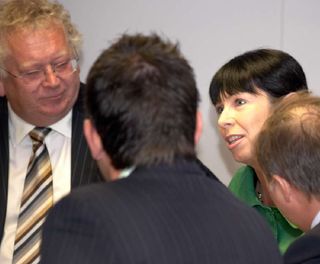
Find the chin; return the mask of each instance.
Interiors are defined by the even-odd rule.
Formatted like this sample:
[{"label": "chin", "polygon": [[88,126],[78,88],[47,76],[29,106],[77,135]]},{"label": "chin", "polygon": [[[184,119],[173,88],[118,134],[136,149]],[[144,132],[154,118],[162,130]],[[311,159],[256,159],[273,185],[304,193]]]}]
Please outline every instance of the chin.
[{"label": "chin", "polygon": [[[51,125],[59,121],[65,117],[68,113],[70,111],[63,110],[65,111],[42,111],[41,118],[45,121],[46,125],[46,126]],[[40,120],[40,115],[39,118]]]},{"label": "chin", "polygon": [[54,117],[54,116],[62,118],[64,116],[69,112],[72,107],[72,104],[70,107],[69,105],[65,103],[61,103],[61,104],[52,105],[45,107],[44,107],[42,112],[47,115],[50,116]]},{"label": "chin", "polygon": [[245,163],[243,158],[241,156],[234,154],[233,153],[233,157],[235,161],[241,163]]},{"label": "chin", "polygon": [[240,163],[242,163],[247,165],[251,165],[252,162],[251,161],[252,159],[250,155],[243,153],[232,153],[234,160]]}]

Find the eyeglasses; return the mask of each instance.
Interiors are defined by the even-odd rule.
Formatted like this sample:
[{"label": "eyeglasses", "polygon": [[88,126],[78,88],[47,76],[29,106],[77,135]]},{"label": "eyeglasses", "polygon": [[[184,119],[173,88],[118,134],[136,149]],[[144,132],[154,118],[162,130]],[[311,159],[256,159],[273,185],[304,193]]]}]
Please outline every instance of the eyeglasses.
[{"label": "eyeglasses", "polygon": [[[14,74],[7,70],[1,67],[0,68],[6,72],[11,76],[15,78],[20,79],[27,85],[33,85],[40,84],[46,77],[46,69],[39,69],[29,70],[18,75]],[[68,76],[77,71],[78,67],[78,60],[73,58],[59,63],[54,64],[50,64],[53,72],[55,73],[56,77],[59,77],[64,78]]]}]

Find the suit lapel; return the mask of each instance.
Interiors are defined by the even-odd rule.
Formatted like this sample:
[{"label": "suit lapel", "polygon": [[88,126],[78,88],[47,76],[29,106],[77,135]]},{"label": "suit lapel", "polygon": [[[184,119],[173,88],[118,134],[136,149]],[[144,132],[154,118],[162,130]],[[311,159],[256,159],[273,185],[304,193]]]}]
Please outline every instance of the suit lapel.
[{"label": "suit lapel", "polygon": [[7,102],[4,97],[0,97],[0,243],[2,239],[5,220],[7,203],[8,176],[9,156],[9,149],[8,126],[8,113]]}]

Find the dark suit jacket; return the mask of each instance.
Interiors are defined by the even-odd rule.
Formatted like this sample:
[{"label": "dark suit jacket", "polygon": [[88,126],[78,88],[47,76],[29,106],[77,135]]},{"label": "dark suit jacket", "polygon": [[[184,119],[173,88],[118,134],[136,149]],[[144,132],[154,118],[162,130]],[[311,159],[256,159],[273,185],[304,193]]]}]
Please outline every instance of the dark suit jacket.
[{"label": "dark suit jacket", "polygon": [[314,227],[314,228],[307,232],[290,245],[284,256],[285,264],[303,264],[301,263],[308,264],[320,264],[320,224]]},{"label": "dark suit jacket", "polygon": [[41,253],[42,264],[69,264],[73,263],[82,264],[114,263],[119,264],[143,263],[158,264],[180,264],[184,263],[209,264],[215,263],[232,264],[272,264],[282,263],[278,248],[270,229],[262,218],[252,209],[243,204],[232,195],[225,186],[201,168],[196,161],[180,161],[171,166],[165,165],[154,166],[147,168],[137,168],[129,177],[112,182],[96,184],[77,189],[55,206],[51,211],[44,225]]},{"label": "dark suit jacket", "polygon": [[[84,120],[82,93],[84,88],[82,83],[78,99],[73,107],[72,126],[71,174],[71,187],[73,188],[80,185],[98,181],[101,179],[98,169],[95,162],[92,158],[83,134],[83,118]],[[6,215],[8,184],[9,156],[8,124],[8,111],[6,97],[0,97],[0,242],[3,236],[3,231]]]}]

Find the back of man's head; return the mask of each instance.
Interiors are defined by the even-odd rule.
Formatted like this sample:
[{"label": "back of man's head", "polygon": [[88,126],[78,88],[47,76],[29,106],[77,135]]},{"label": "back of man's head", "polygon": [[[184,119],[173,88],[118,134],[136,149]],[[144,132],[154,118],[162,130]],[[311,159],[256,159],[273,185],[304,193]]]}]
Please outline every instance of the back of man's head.
[{"label": "back of man's head", "polygon": [[149,165],[161,162],[171,162],[178,157],[189,158],[195,156],[194,143],[197,109],[199,97],[192,69],[179,50],[177,45],[162,39],[156,34],[148,36],[138,34],[136,35],[124,35],[100,55],[91,69],[87,79],[86,105],[89,116],[100,136],[106,153],[110,156],[113,166],[117,169],[122,169],[130,166]]},{"label": "back of man's head", "polygon": [[320,97],[313,96],[306,92],[301,92],[292,95],[284,99],[275,110],[266,122],[257,140],[256,149],[258,161],[266,176],[269,183],[272,179],[273,175],[278,175],[282,177],[289,183],[308,196],[320,197],[320,179],[319,175],[320,167]]}]

